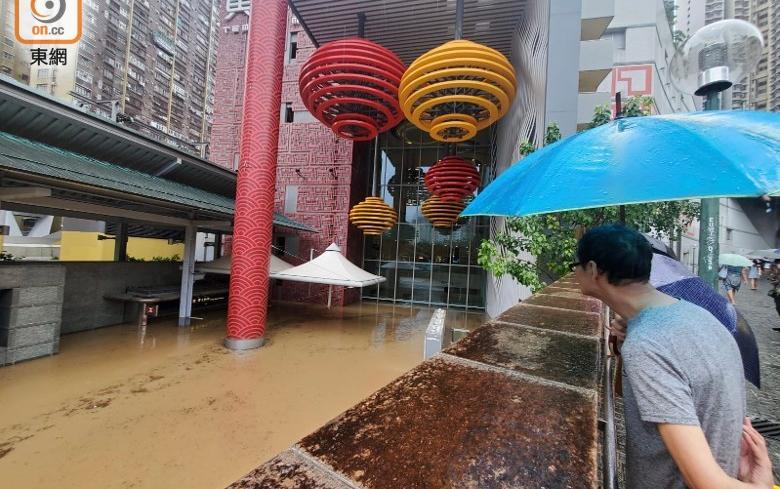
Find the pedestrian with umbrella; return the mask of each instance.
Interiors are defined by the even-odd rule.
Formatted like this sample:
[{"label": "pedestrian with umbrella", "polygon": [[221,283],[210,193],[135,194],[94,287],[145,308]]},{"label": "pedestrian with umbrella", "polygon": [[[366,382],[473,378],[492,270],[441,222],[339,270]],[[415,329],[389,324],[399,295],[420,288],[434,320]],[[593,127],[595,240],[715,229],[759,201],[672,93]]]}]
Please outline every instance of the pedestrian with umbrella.
[{"label": "pedestrian with umbrella", "polygon": [[[778,315],[780,315],[780,270],[777,266],[773,266],[772,271],[769,276],[769,280],[771,288],[768,295],[773,298]],[[775,331],[780,331],[780,328],[771,328]]]},{"label": "pedestrian with umbrella", "polygon": [[747,268],[752,266],[752,262],[748,259],[739,255],[733,254],[721,254],[719,257],[719,263],[721,267],[725,267],[725,276],[722,283],[728,299],[732,304],[736,304],[735,299],[736,294],[739,290],[742,283],[748,283]]},{"label": "pedestrian with umbrella", "polygon": [[752,259],[752,264],[749,268],[748,275],[748,279],[750,282],[751,290],[757,290],[758,286],[758,279],[760,278],[761,274],[762,265],[760,260]]}]

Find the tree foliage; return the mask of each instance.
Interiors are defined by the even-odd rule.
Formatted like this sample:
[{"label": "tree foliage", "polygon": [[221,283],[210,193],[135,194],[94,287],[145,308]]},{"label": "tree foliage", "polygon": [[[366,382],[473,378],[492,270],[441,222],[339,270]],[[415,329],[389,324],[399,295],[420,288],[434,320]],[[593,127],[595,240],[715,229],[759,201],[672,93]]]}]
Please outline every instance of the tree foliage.
[{"label": "tree foliage", "polygon": [[[552,213],[528,217],[506,219],[503,230],[492,237],[482,241],[478,254],[478,264],[497,277],[508,275],[535,292],[568,272],[567,265],[574,260],[577,240],[587,228],[619,220],[619,206]],[[626,225],[658,237],[676,236],[699,215],[699,203],[690,201],[669,201],[625,206]],[[651,97],[633,97],[626,100],[622,114],[627,117],[648,115],[653,102]],[[596,108],[590,128],[610,122],[611,112],[607,105]],[[551,124],[545,133],[545,144],[550,144],[560,139],[561,135],[557,125]],[[533,152],[534,147],[527,142],[519,147],[523,156]]]}]

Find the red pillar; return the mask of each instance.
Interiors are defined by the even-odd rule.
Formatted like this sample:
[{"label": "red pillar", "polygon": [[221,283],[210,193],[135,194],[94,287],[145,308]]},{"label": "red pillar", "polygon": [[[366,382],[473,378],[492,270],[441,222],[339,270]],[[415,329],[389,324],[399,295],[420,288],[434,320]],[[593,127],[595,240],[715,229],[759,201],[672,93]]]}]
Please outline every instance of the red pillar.
[{"label": "red pillar", "polygon": [[230,290],[228,310],[226,347],[234,349],[247,349],[262,346],[265,328],[269,285],[269,265],[272,240],[273,215],[285,42],[287,7],[286,0],[252,0],[250,16],[240,151],[235,207]]}]

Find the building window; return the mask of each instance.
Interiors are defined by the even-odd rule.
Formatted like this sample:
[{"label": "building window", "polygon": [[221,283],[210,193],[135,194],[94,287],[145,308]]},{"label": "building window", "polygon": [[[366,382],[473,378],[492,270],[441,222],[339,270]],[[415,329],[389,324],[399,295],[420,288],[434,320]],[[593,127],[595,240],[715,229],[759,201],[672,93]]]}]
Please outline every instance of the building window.
[{"label": "building window", "polygon": [[295,118],[295,112],[294,112],[292,107],[292,103],[285,103],[283,109],[283,119],[285,123],[293,123]]},{"label": "building window", "polygon": [[240,158],[240,154],[237,152],[234,153],[233,162],[233,170],[236,171],[238,170]]},{"label": "building window", "polygon": [[286,63],[290,63],[294,62],[297,58],[297,32],[290,32],[289,36],[287,48],[287,56]]},{"label": "building window", "polygon": [[732,241],[733,237],[733,229],[729,228],[726,228],[726,241]]},{"label": "building window", "polygon": [[284,208],[285,214],[297,213],[298,189],[298,185],[287,185],[285,189]]},{"label": "building window", "polygon": [[[410,139],[387,132],[379,136],[379,149],[376,162],[370,157],[363,164],[377,169],[369,174],[368,188],[373,188],[374,179],[377,183],[376,194],[395,210],[398,216],[398,224],[381,236],[366,236],[363,256],[364,270],[387,277],[387,282],[375,287],[366,287],[360,291],[364,299],[385,300],[394,302],[476,308],[485,308],[486,273],[477,263],[479,243],[490,234],[487,220],[469,219],[448,230],[435,229],[421,214],[421,204],[429,195],[421,177],[438,158],[447,154],[448,148],[423,135]],[[483,130],[472,140],[474,145],[458,153],[465,158],[475,161],[486,175],[492,165],[493,151],[491,130]],[[427,157],[421,158],[409,157],[424,152]]]}]

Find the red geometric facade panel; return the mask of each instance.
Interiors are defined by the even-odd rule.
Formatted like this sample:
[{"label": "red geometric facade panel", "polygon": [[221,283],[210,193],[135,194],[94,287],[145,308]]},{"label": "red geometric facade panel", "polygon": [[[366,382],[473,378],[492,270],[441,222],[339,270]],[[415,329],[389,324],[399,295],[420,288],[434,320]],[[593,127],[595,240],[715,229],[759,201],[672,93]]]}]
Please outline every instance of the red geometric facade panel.
[{"label": "red geometric facade panel", "polygon": [[242,118],[244,81],[246,72],[245,60],[249,17],[241,12],[228,15],[226,8],[227,2],[220,2],[220,24],[215,86],[214,87],[214,118],[211,130],[209,149],[209,160],[221,166],[233,169],[239,153],[240,131]]},{"label": "red geometric facade panel", "polygon": [[[318,121],[302,122],[297,121],[290,123],[281,121],[277,149],[276,185],[273,194],[275,210],[316,230],[315,234],[276,227],[274,234],[297,240],[297,257],[281,256],[286,260],[296,265],[309,258],[312,248],[317,255],[333,242],[337,243],[352,261],[360,266],[362,258],[362,235],[350,228],[347,216],[351,205],[364,197],[363,189],[353,184],[355,177],[352,166],[353,154],[353,142],[338,138]],[[244,51],[238,44],[246,42],[246,34],[241,35],[241,25],[248,24],[248,16],[236,13],[232,18],[223,21],[219,47],[214,119],[210,151],[212,161],[231,168],[238,147],[242,113],[229,107],[241,107],[243,99],[244,56],[233,56]],[[288,103],[296,114],[307,114],[298,92],[298,76],[300,68],[315,49],[299,24],[293,21],[292,15],[288,13],[287,30],[282,40],[297,38],[297,57],[284,65],[279,111]],[[272,281],[270,291],[273,299],[325,304],[327,300],[327,287],[290,282]],[[359,299],[360,289],[345,290],[339,287],[333,290],[333,305],[344,305]],[[285,212],[285,197],[289,186],[297,186],[297,209],[293,212]],[[240,71],[241,83],[233,83],[235,74]],[[228,66],[227,71],[221,70],[221,66]],[[242,91],[234,90],[241,85]]]},{"label": "red geometric facade panel", "polygon": [[274,196],[280,119],[278,109],[281,103],[282,77],[284,59],[287,4],[285,0],[254,0],[250,15],[250,30],[247,47],[246,81],[240,149],[240,157],[236,193],[227,330],[228,339],[255,339],[263,336],[265,330],[269,284],[269,265],[272,240]]},{"label": "red geometric facade panel", "polygon": [[647,95],[653,94],[653,65],[628,65],[615,67],[612,71],[612,76],[611,91],[613,96],[619,91],[625,97]]}]

